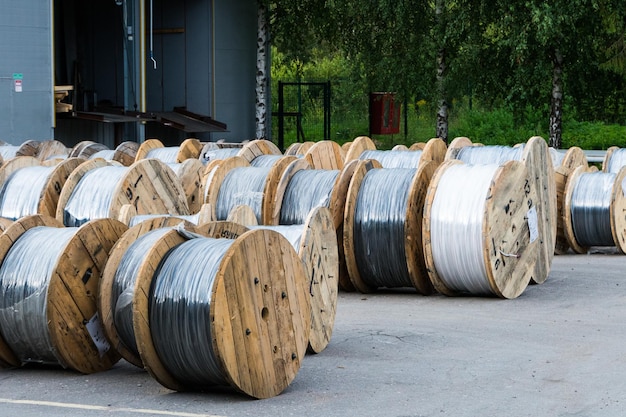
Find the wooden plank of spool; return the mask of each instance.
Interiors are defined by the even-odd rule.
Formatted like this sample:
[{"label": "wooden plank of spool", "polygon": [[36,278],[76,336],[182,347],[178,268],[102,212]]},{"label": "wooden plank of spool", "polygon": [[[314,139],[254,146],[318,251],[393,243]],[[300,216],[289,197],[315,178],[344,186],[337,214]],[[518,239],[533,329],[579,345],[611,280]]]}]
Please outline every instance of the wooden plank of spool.
[{"label": "wooden plank of spool", "polygon": [[315,144],[315,142],[311,141],[304,141],[306,142],[302,142],[301,145],[298,150],[298,154],[301,155],[305,155]]},{"label": "wooden plank of spool", "polygon": [[3,185],[13,173],[20,169],[27,167],[40,166],[41,162],[37,159],[33,157],[27,156],[21,156],[19,157],[12,158],[4,162],[4,163],[0,168],[0,185]]},{"label": "wooden plank of spool", "polygon": [[419,162],[426,161],[433,161],[435,164],[435,166],[439,166],[445,159],[447,150],[447,146],[443,140],[438,138],[433,138],[428,141],[423,148],[421,157]]},{"label": "wooden plank of spool", "polygon": [[156,139],[148,139],[141,144],[137,150],[135,158],[135,162],[146,158],[149,152],[154,149],[163,148],[164,144],[160,140]]},{"label": "wooden plank of spool", "polygon": [[137,211],[135,207],[131,204],[125,204],[120,208],[119,215],[117,219],[118,220],[124,224],[128,226],[133,218],[137,215]]},{"label": "wooden plank of spool", "polygon": [[406,145],[402,144],[397,144],[399,145],[395,145],[391,150],[394,151],[408,151],[409,149]]},{"label": "wooden plank of spool", "polygon": [[38,155],[41,142],[34,140],[28,140],[22,144],[16,153],[16,156],[31,156],[35,157]]},{"label": "wooden plank of spool", "polygon": [[208,164],[205,170],[205,177],[203,181],[206,187],[205,192],[206,196],[204,202],[211,205],[212,213],[212,218],[217,219],[216,209],[219,191],[226,175],[233,169],[251,166],[247,160],[240,157],[231,157],[226,159],[213,161]]},{"label": "wooden plank of spool", "polygon": [[238,205],[230,211],[226,220],[227,222],[231,222],[239,224],[246,226],[254,226],[258,225],[256,215],[251,207],[247,205]]},{"label": "wooden plank of spool", "polygon": [[376,146],[374,142],[370,138],[366,136],[359,136],[353,140],[348,151],[346,152],[345,161],[346,163],[352,160],[358,159],[363,152],[367,150],[376,150]]},{"label": "wooden plank of spool", "polygon": [[82,141],[73,147],[69,153],[68,157],[75,157],[87,159],[97,152],[110,149],[106,145],[99,143],[91,141]]},{"label": "wooden plank of spool", "polygon": [[535,189],[537,198],[533,199],[536,205],[539,224],[539,237],[540,249],[538,253],[539,258],[535,265],[535,272],[532,277],[532,281],[537,284],[545,282],[549,274],[555,250],[557,230],[557,208],[556,185],[554,170],[546,141],[540,137],[536,136],[530,138],[524,147],[522,160],[525,164]]},{"label": "wooden plank of spool", "polygon": [[53,156],[62,155],[68,155],[69,149],[62,143],[56,140],[49,140],[42,142],[39,146],[37,156],[36,156],[39,160],[44,161],[49,158]]},{"label": "wooden plank of spool", "polygon": [[72,157],[59,162],[50,174],[42,190],[38,206],[37,213],[54,217],[56,214],[59,198],[65,183],[71,174],[84,160],[80,158],[76,158]]},{"label": "wooden plank of spool", "polygon": [[181,163],[188,159],[194,159],[198,160],[202,149],[202,144],[198,139],[192,138],[188,138],[181,143],[177,157],[177,162]]},{"label": "wooden plank of spool", "polygon": [[191,214],[194,214],[199,212],[202,206],[204,198],[204,189],[203,178],[205,167],[199,159],[190,158],[183,161],[178,169],[177,174],[187,200],[187,205]]},{"label": "wooden plank of spool", "polygon": [[[347,141],[341,145],[342,149],[347,156],[347,154],[352,144],[352,141]],[[348,160],[346,159],[343,160],[346,162],[348,162]]]},{"label": "wooden plank of spool", "polygon": [[250,230],[247,225],[240,223],[226,220],[228,221],[214,221],[203,224],[196,227],[197,232],[208,237],[228,239],[236,239]]},{"label": "wooden plank of spool", "polygon": [[84,148],[89,145],[92,144],[97,143],[95,142],[90,140],[86,140],[78,143],[71,149],[68,155],[68,157],[78,157]]},{"label": "wooden plank of spool", "polygon": [[[530,180],[525,165],[517,161],[509,161],[501,166],[495,174],[486,197],[482,223],[483,237],[483,261],[486,267],[488,281],[493,292],[498,296],[504,298],[514,298],[520,295],[528,284],[533,273],[538,251],[537,240],[530,242],[530,234],[527,218],[528,208],[526,199],[530,191],[528,184]],[[452,296],[460,294],[446,286],[437,273],[432,252],[430,222],[433,203],[440,180],[450,166],[463,163],[461,161],[451,160],[443,163],[435,173],[428,189],[424,211],[423,237],[425,258],[428,274],[435,289],[445,295]]]},{"label": "wooden plank of spool", "polygon": [[613,238],[618,250],[623,254],[626,253],[626,171],[626,167],[622,167],[616,175],[615,181],[613,185],[610,208],[611,227]]},{"label": "wooden plank of spool", "polygon": [[582,254],[587,253],[588,247],[580,245],[576,239],[573,226],[571,211],[571,206],[573,194],[574,191],[580,176],[581,175],[590,171],[587,167],[581,166],[577,168],[568,176],[565,191],[564,207],[563,212],[564,216],[564,220],[563,220],[565,236],[570,247],[577,253]]},{"label": "wooden plank of spool", "polygon": [[296,156],[299,154],[298,151],[301,145],[301,143],[299,142],[294,142],[285,150],[284,154],[287,155]]},{"label": "wooden plank of spool", "polygon": [[278,147],[272,142],[267,140],[260,139],[251,141],[244,146],[238,154],[238,156],[244,159],[250,163],[257,157],[261,155],[281,155],[282,153]]},{"label": "wooden plank of spool", "polygon": [[605,156],[602,163],[602,168],[600,169],[604,172],[608,172],[609,167],[609,163],[613,154],[616,150],[620,150],[618,146],[613,146],[608,148],[605,154]]},{"label": "wooden plank of spool", "polygon": [[305,157],[313,169],[338,170],[343,169],[344,164],[345,154],[339,145],[333,141],[326,140],[315,143],[306,153]]},{"label": "wooden plank of spool", "polygon": [[284,193],[286,189],[286,185],[283,180],[284,187],[278,187],[284,174],[289,175],[294,169],[292,164],[300,159],[293,156],[283,156],[273,164],[267,176],[263,192],[261,220],[262,218],[262,224],[272,224],[274,215],[276,212],[280,213],[280,207],[275,207],[282,203]]},{"label": "wooden plank of spool", "polygon": [[373,169],[379,169],[383,166],[376,160],[364,160],[358,162],[351,179],[346,198],[343,228],[344,228],[343,241],[346,264],[350,280],[355,289],[361,292],[366,293],[373,292],[375,289],[366,284],[361,277],[357,266],[354,241],[354,220],[359,190],[367,172]]},{"label": "wooden plank of spool", "polygon": [[12,225],[14,221],[13,220],[2,217],[0,217],[0,232],[4,232],[8,227]]},{"label": "wooden plank of spool", "polygon": [[414,143],[407,149],[412,151],[419,150],[423,150],[426,144],[425,142],[418,142]]},{"label": "wooden plank of spool", "polygon": [[140,145],[136,142],[129,141],[125,141],[118,145],[113,156],[113,160],[117,161],[124,166],[129,166],[133,164],[136,158],[136,155]]},{"label": "wooden plank of spool", "polygon": [[445,161],[457,159],[458,154],[462,148],[470,146],[475,146],[470,139],[466,137],[457,137],[450,142],[445,156]]},{"label": "wooden plank of spool", "polygon": [[143,367],[141,358],[125,346],[121,340],[114,322],[113,293],[113,286],[115,282],[115,275],[125,254],[133,243],[143,235],[153,230],[168,227],[173,227],[182,223],[187,230],[194,231],[192,224],[184,220],[170,217],[163,217],[147,220],[127,230],[120,238],[112,248],[107,262],[102,274],[102,278],[98,295],[98,309],[105,333],[107,338],[110,342],[113,349],[120,354],[122,358],[134,365],[139,367]]},{"label": "wooden plank of spool", "polygon": [[265,219],[264,224],[269,225],[278,225],[280,222],[280,215],[285,193],[290,181],[296,173],[302,170],[309,169],[312,167],[306,159],[295,159],[285,168],[276,186],[275,194],[273,203],[268,213],[269,215],[267,219]]}]

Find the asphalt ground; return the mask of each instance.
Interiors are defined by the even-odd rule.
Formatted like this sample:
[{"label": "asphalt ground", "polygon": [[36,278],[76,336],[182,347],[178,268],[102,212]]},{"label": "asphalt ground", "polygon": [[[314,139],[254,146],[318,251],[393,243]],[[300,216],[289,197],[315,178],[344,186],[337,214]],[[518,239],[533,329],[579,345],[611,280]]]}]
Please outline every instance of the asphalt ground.
[{"label": "asphalt ground", "polygon": [[264,400],[254,400],[225,388],[208,393],[176,393],[162,387],[145,372],[123,361],[106,372],[86,376],[61,369],[30,366],[18,369],[0,370],[0,416],[191,416],[605,416],[626,416],[626,256],[605,253],[588,255],[555,256],[549,278],[543,285],[531,286],[516,300],[469,297],[421,296],[411,291],[381,291],[374,294],[340,293],[333,337],[326,350],[316,355],[307,355],[295,380],[280,396]]}]

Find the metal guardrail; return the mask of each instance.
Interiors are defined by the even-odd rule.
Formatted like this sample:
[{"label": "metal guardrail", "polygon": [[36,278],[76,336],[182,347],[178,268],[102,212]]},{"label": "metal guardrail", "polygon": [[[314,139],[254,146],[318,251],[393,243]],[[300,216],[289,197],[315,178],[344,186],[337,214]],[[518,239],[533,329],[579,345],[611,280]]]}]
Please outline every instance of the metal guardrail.
[{"label": "metal guardrail", "polygon": [[[585,150],[583,151],[589,163],[602,163],[604,160],[606,154],[606,150]],[[567,149],[559,149],[558,152],[563,153],[563,154],[567,152]]]}]

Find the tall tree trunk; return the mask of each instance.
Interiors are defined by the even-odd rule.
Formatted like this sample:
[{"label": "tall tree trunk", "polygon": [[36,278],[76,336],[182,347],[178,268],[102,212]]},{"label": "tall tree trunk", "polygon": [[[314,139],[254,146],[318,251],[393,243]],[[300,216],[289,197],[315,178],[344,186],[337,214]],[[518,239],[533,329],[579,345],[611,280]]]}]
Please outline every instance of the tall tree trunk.
[{"label": "tall tree trunk", "polygon": [[[437,76],[436,76],[438,100],[438,106],[436,122],[436,137],[443,139],[447,144],[448,140],[448,112],[446,80],[447,65],[446,64],[446,48],[442,40],[437,53]],[[439,39],[444,39],[443,36],[445,29],[445,23],[442,15],[445,4],[445,0],[436,0],[435,15],[437,24],[438,34],[442,37]]]},{"label": "tall tree trunk", "polygon": [[562,74],[563,58],[559,49],[554,49],[552,60],[553,62],[553,75],[550,112],[549,127],[549,145],[557,149],[561,148],[562,140],[562,119],[563,101]]},{"label": "tall tree trunk", "polygon": [[268,98],[268,76],[267,72],[268,64],[268,48],[269,28],[267,15],[268,13],[268,7],[263,0],[257,1],[258,6],[257,35],[256,68],[256,84],[255,88],[256,96],[256,105],[255,109],[256,125],[256,139],[264,139],[268,137],[267,126]]}]

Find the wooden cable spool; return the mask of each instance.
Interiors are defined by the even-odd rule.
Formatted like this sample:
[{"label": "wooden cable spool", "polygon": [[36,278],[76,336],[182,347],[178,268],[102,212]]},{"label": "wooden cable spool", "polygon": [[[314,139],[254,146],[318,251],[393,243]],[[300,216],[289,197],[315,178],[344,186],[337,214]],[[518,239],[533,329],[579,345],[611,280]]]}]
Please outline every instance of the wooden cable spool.
[{"label": "wooden cable spool", "polygon": [[[183,141],[179,147],[175,163],[181,163],[188,159],[198,159],[203,146],[198,139],[190,138]],[[148,158],[150,151],[161,148],[166,148],[161,141],[157,139],[149,139],[140,145],[135,157],[135,161]]]},{"label": "wooden cable spool", "polygon": [[88,159],[97,152],[110,149],[106,145],[92,141],[86,140],[88,141],[82,141],[75,145],[69,152],[68,157],[76,157],[86,159]]},{"label": "wooden cable spool", "polygon": [[426,145],[426,143],[424,142],[418,142],[414,143],[407,149],[412,151],[419,150],[424,150],[424,148]]},{"label": "wooden cable spool", "polygon": [[[428,141],[420,151],[421,151],[418,164],[428,161],[434,161],[436,166],[440,165],[444,160],[446,155],[447,149],[445,142],[437,137]],[[405,163],[399,164],[396,166],[384,166],[384,159],[391,157],[393,159],[398,159],[393,157],[395,152],[401,155],[414,155],[411,153],[416,151],[406,150],[379,151],[376,153],[382,153],[385,158],[379,158],[379,162],[386,168],[393,168],[397,167],[414,168],[409,166]],[[362,153],[358,159],[366,159],[369,155]],[[374,157],[367,159],[376,159]]]},{"label": "wooden cable spool", "polygon": [[34,140],[28,140],[22,143],[20,147],[16,153],[16,156],[31,156],[36,157],[39,153],[39,149],[41,142]]},{"label": "wooden cable spool", "polygon": [[565,191],[569,175],[579,166],[587,167],[588,163],[585,155],[581,148],[577,147],[571,147],[566,153],[562,161],[558,166],[554,166],[555,174],[555,187],[557,199],[557,229],[555,247],[555,254],[563,254],[567,253],[570,247],[565,230]]},{"label": "wooden cable spool", "polygon": [[[342,149],[347,156],[347,154],[352,144],[352,141],[347,141],[341,145]],[[344,159],[345,162],[348,162],[347,159]]]},{"label": "wooden cable spool", "polygon": [[[503,298],[514,298],[520,295],[527,286],[535,269],[534,264],[538,261],[539,239],[531,240],[529,228],[527,197],[531,194],[528,185],[529,175],[524,164],[517,161],[509,161],[498,168],[487,191],[482,221],[482,261],[486,268],[488,282],[494,294]],[[424,210],[423,241],[427,271],[434,288],[439,292],[448,296],[462,295],[459,291],[448,287],[437,271],[433,256],[433,249],[431,243],[431,220],[433,203],[442,177],[451,166],[463,163],[454,159],[443,163],[436,171],[428,188]]]},{"label": "wooden cable spool", "polygon": [[[97,308],[97,297],[101,274],[107,261],[109,251],[126,229],[124,225],[114,219],[101,219],[88,222],[79,228],[63,249],[62,255],[56,262],[47,290],[46,315],[51,342],[62,365],[85,374],[107,370],[119,360],[119,355],[111,349],[99,330],[101,325]],[[4,260],[12,246],[26,231],[39,226],[62,228],[63,224],[48,216],[35,215],[22,218],[11,225],[0,237],[0,259]],[[0,361],[11,366],[21,366],[18,352],[12,352],[6,341],[0,337]],[[42,244],[55,244],[55,242],[42,242]]]},{"label": "wooden cable spool", "polygon": [[203,205],[199,212],[193,215],[167,214],[152,213],[150,214],[139,215],[135,207],[131,204],[125,204],[120,208],[118,220],[126,225],[130,226],[137,223],[136,216],[146,216],[145,220],[160,219],[181,219],[195,225],[203,224],[215,220],[211,217],[212,213],[210,205],[206,204]]},{"label": "wooden cable spool", "polygon": [[[525,164],[530,176],[531,193],[528,197],[527,202],[529,206],[536,205],[539,222],[540,247],[539,260],[535,265],[535,271],[532,277],[532,282],[538,284],[545,282],[549,274],[553,257],[555,252],[557,229],[557,203],[555,174],[547,145],[544,139],[540,137],[531,137],[524,146],[521,156],[521,161]],[[457,159],[461,149],[467,146],[482,146],[473,144],[468,138],[460,137],[453,140],[449,146],[446,155],[446,160]]]},{"label": "wooden cable spool", "polygon": [[[296,376],[306,351],[310,329],[310,306],[303,265],[288,241],[278,233],[267,230],[254,230],[239,236],[226,252],[219,266],[210,296],[210,323],[212,340],[207,340],[205,344],[211,344],[224,378],[231,387],[254,398],[267,398],[277,395],[285,389]],[[147,253],[137,275],[136,293],[133,301],[134,329],[140,356],[144,366],[157,381],[166,387],[177,391],[204,389],[186,381],[178,380],[166,367],[158,354],[152,337],[148,311],[150,288],[158,265],[170,250],[187,240],[177,232],[171,229]]]},{"label": "wooden cable spool", "polygon": [[[174,172],[164,163],[155,159],[147,159],[138,161],[128,168],[114,190],[108,217],[116,219],[120,217],[120,211],[123,205],[130,204],[134,206],[138,214],[148,214],[155,213],[188,215],[189,211],[184,191]],[[116,164],[99,159],[93,159],[85,162],[78,166],[68,178],[59,197],[56,214],[58,220],[63,221],[65,208],[74,190],[85,175],[91,170]]]},{"label": "wooden cable spool", "polygon": [[621,148],[617,147],[619,146],[612,146],[607,149],[607,150],[604,157],[601,170],[604,172],[608,172],[609,166],[609,164],[614,152]]},{"label": "wooden cable spool", "polygon": [[[622,168],[616,176],[611,193],[611,199],[609,211],[611,230],[611,234],[616,247],[621,253],[626,253],[626,168]],[[597,170],[583,166],[578,166],[568,177],[565,191],[564,210],[564,220],[565,234],[567,241],[572,249],[577,253],[582,254],[587,253],[589,248],[580,244],[577,239],[574,230],[572,215],[572,197],[577,183],[581,175],[585,173],[597,172]]]},{"label": "wooden cable spool", "polygon": [[236,223],[245,226],[257,226],[258,222],[256,216],[256,215],[251,207],[247,205],[240,205],[235,207],[229,212],[226,222]]},{"label": "wooden cable spool", "polygon": [[395,145],[391,150],[394,151],[408,151],[409,149],[406,145],[402,144],[397,144],[399,145]]},{"label": "wooden cable spool", "polygon": [[114,322],[114,314],[113,303],[114,299],[113,286],[115,280],[115,276],[125,253],[134,242],[145,234],[153,230],[158,229],[177,226],[183,224],[186,230],[195,231],[194,226],[190,223],[182,219],[171,217],[161,217],[145,221],[126,230],[112,248],[107,262],[102,273],[102,277],[100,287],[98,294],[98,307],[104,330],[107,338],[110,342],[113,349],[120,354],[122,358],[134,365],[140,367],[144,367],[140,357],[123,343]]},{"label": "wooden cable spool", "polygon": [[[318,353],[325,349],[330,341],[334,325],[336,309],[338,284],[337,279],[339,271],[338,254],[335,231],[329,209],[322,207],[318,207],[312,211],[303,227],[303,234],[296,249],[304,266],[306,281],[311,303],[311,327],[308,350],[313,353]],[[198,229],[210,237],[236,239],[248,230],[244,225],[227,221],[207,223]],[[272,226],[259,226],[263,228]]]},{"label": "wooden cable spool", "polygon": [[368,150],[376,150],[376,146],[374,142],[370,138],[366,136],[359,136],[353,140],[350,146],[348,151],[346,151],[345,162],[358,159],[363,151]]},{"label": "wooden cable spool", "polygon": [[205,167],[200,161],[199,159],[190,159],[185,160],[177,166],[174,170],[179,180],[187,198],[187,205],[191,214],[194,214],[199,212],[203,204],[204,196],[204,186],[203,179]]},{"label": "wooden cable spool", "polygon": [[[422,241],[422,225],[423,219],[422,214],[428,186],[436,168],[436,163],[431,160],[420,164],[413,176],[406,199],[407,203],[404,225],[406,267],[412,284],[419,293],[427,295],[433,293],[433,288],[427,274]],[[346,198],[343,227],[343,241],[346,264],[351,282],[358,291],[366,293],[372,292],[376,289],[366,282],[359,269],[356,253],[354,223],[359,191],[367,173],[374,169],[382,169],[381,164],[374,160],[359,161],[355,169],[351,179]]]},{"label": "wooden cable spool", "polygon": [[114,160],[120,163],[124,166],[129,166],[133,164],[136,158],[136,155],[140,145],[136,142],[129,141],[125,141],[116,147],[113,159]]},{"label": "wooden cable spool", "polygon": [[[39,195],[39,202],[35,213],[29,213],[30,215],[39,214],[55,217],[59,198],[66,181],[74,170],[84,161],[79,158],[68,158],[53,166],[52,170],[48,176],[42,189]],[[16,171],[27,168],[40,165],[40,161],[32,157],[19,157],[11,160],[0,168],[0,184],[5,185]]]},{"label": "wooden cable spool", "polygon": [[263,155],[281,155],[282,153],[278,147],[274,143],[270,141],[260,139],[262,140],[254,140],[244,145],[238,155],[240,157],[244,159],[249,163],[257,157]]},{"label": "wooden cable spool", "polygon": [[67,157],[70,151],[64,144],[56,140],[49,140],[40,143],[36,157],[42,161],[55,157]]},{"label": "wooden cable spool", "polygon": [[291,156],[295,156],[302,155],[298,153],[300,146],[301,148],[302,143],[298,142],[294,142],[285,150],[284,155]]},{"label": "wooden cable spool", "polygon": [[308,149],[304,155],[304,157],[309,163],[313,169],[339,170],[343,169],[345,156],[344,152],[338,144],[333,141],[325,140],[316,143]]},{"label": "wooden cable spool", "polygon": [[0,218],[0,233],[5,231],[8,227],[12,225],[14,222],[13,220],[1,217]]}]

